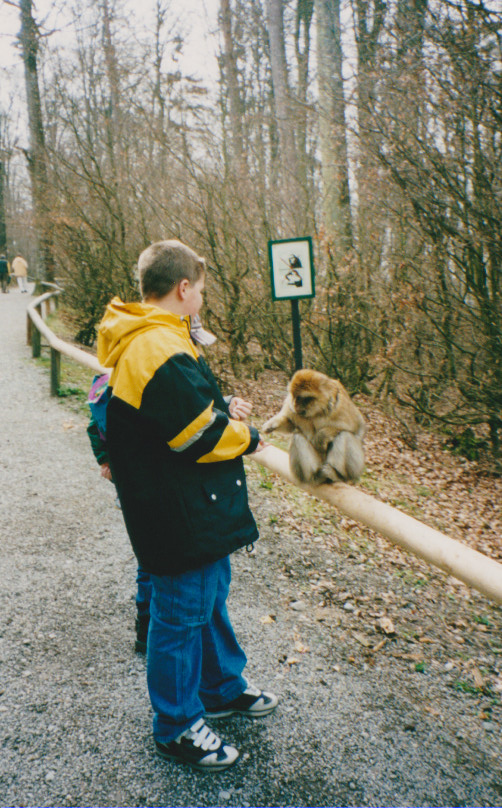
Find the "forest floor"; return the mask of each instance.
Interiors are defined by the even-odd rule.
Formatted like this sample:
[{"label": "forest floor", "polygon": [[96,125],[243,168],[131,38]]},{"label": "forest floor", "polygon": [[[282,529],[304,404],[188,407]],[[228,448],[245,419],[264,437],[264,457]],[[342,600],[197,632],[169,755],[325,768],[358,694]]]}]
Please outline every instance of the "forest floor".
[{"label": "forest floor", "polygon": [[[77,381],[66,367],[67,398],[50,399],[47,368],[31,359],[24,338],[26,297],[15,291],[0,297],[0,372],[3,394],[3,429],[0,435],[1,588],[0,671],[0,806],[501,806],[502,798],[502,610],[479,593],[391,545],[388,541],[246,459],[250,499],[262,535],[253,552],[236,552],[230,607],[236,630],[248,654],[250,679],[277,692],[281,699],[277,714],[253,723],[238,717],[218,724],[222,734],[241,748],[242,758],[232,769],[215,776],[201,775],[158,759],[154,751],[143,658],[133,654],[134,588],[135,564],[110,484],[100,478],[86,437],[86,414],[76,403],[89,380]],[[442,437],[418,431],[414,450],[402,440],[400,424],[362,398],[359,403],[368,423],[367,466],[361,489],[492,557],[502,559],[502,479],[488,476],[480,466],[444,451]],[[255,402],[253,421],[257,426],[280,407],[287,379],[267,371],[255,382],[245,380],[236,391]]]}]

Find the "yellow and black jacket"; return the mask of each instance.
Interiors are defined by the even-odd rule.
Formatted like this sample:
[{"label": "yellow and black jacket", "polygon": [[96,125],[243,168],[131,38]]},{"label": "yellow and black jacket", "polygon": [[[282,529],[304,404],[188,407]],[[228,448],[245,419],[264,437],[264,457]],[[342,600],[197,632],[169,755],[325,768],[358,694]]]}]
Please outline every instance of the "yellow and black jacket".
[{"label": "yellow and black jacket", "polygon": [[258,430],[230,418],[228,407],[209,368],[190,338],[189,321],[152,305],[141,303],[125,303],[115,297],[107,308],[98,333],[98,357],[101,364],[112,369],[110,384],[112,394],[107,409],[107,445],[113,477],[121,503],[128,532],[137,558],[146,570],[156,575],[175,574],[215,561],[257,539],[258,531],[248,505],[246,481],[241,455],[255,451],[259,438]]}]

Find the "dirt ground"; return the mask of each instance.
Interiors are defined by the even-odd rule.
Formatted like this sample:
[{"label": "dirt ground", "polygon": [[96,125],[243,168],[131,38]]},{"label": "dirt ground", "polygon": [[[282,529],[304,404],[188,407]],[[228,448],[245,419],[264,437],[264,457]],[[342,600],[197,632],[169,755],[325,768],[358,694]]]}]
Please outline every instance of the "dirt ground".
[{"label": "dirt ground", "polygon": [[[87,440],[85,416],[70,408],[67,400],[50,399],[48,372],[33,361],[25,342],[25,294],[0,295],[0,377],[2,384],[3,428],[0,434],[0,556],[2,584],[0,592],[0,806],[502,806],[502,610],[462,584],[391,546],[387,541],[247,460],[251,504],[262,534],[252,553],[236,553],[230,606],[236,630],[249,657],[249,679],[276,691],[281,700],[276,714],[253,723],[237,716],[218,725],[219,732],[239,747],[242,755],[235,767],[217,775],[202,775],[158,758],[154,753],[144,659],[133,652],[135,563],[111,486],[100,478]],[[361,488],[496,558],[501,558],[501,481],[483,475],[478,467],[442,451],[439,439],[423,434],[414,452],[399,438],[399,426],[361,401],[369,425],[367,445],[368,467]],[[247,381],[242,392],[256,400],[255,424],[281,403],[283,393],[275,379],[262,378],[258,386]]]}]

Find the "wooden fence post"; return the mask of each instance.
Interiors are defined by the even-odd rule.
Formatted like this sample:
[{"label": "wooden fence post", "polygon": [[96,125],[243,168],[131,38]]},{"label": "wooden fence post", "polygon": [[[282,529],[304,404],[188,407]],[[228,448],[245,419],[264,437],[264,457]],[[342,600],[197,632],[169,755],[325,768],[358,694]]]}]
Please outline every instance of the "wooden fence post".
[{"label": "wooden fence post", "polygon": [[[39,358],[41,354],[41,334],[37,327],[32,328],[32,336],[31,340],[32,350],[32,358]],[[40,307],[36,307],[39,314],[40,314]]]},{"label": "wooden fence post", "polygon": [[59,351],[51,347],[51,396],[57,396],[59,392],[60,384],[61,355]]}]

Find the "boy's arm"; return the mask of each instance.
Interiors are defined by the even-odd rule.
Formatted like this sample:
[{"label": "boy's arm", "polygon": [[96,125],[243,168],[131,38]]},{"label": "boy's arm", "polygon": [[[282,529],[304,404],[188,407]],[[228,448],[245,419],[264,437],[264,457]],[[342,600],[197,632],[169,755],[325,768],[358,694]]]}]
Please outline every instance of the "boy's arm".
[{"label": "boy's arm", "polygon": [[143,391],[140,412],[160,430],[171,450],[188,460],[200,463],[220,462],[254,452],[261,437],[256,429],[232,418],[224,411],[214,406],[214,392],[212,386],[194,359],[187,354],[176,354],[158,369]]}]

